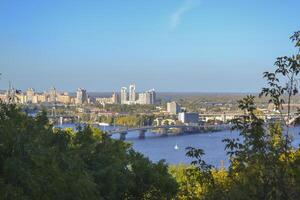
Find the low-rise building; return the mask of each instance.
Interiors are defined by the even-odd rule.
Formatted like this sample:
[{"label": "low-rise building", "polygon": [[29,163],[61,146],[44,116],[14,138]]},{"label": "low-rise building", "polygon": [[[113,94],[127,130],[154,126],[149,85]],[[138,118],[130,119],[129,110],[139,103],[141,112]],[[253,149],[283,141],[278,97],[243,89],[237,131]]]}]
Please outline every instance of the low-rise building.
[{"label": "low-rise building", "polygon": [[57,101],[64,104],[70,104],[71,102],[71,97],[67,94],[69,93],[65,93],[61,94],[58,94],[57,97]]},{"label": "low-rise building", "polygon": [[182,112],[178,114],[178,120],[183,123],[198,123],[199,121],[199,113],[193,112]]},{"label": "low-rise building", "polygon": [[35,94],[32,99],[32,103],[34,103],[34,104],[47,102],[47,95],[45,94]]},{"label": "low-rise building", "polygon": [[96,102],[102,104],[102,105],[109,104],[114,104],[114,99],[111,97],[102,97],[100,98],[96,98]]}]

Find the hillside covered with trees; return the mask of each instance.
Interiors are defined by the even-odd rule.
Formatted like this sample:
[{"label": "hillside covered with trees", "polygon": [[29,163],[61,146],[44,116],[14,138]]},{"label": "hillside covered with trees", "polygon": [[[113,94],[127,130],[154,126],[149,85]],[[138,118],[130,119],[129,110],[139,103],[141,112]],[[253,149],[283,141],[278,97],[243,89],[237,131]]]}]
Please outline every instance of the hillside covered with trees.
[{"label": "hillside covered with trees", "polygon": [[174,198],[177,190],[177,184],[174,179],[168,172],[168,166],[162,161],[157,163],[153,163],[139,153],[135,152],[128,144],[121,141],[111,139],[102,132],[88,126],[80,129],[75,133],[71,130],[54,129],[49,123],[45,113],[42,113],[36,117],[30,117],[23,113],[14,105],[0,104],[0,199],[169,199]]}]

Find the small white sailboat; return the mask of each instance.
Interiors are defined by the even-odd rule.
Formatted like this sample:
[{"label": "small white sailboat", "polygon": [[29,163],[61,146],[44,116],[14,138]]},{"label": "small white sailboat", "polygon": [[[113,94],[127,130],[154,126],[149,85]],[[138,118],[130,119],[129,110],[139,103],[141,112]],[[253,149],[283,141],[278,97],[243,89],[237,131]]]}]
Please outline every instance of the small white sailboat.
[{"label": "small white sailboat", "polygon": [[99,126],[110,126],[108,125],[110,124],[101,122],[100,121]]},{"label": "small white sailboat", "polygon": [[179,148],[177,144],[174,146],[175,151],[176,150],[180,149]]}]

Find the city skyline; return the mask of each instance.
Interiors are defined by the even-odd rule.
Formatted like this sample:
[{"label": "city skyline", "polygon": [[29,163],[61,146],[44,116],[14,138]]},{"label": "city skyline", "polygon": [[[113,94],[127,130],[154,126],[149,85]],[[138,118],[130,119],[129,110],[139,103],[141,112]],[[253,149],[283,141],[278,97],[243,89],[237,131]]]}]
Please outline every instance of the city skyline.
[{"label": "city skyline", "polygon": [[130,84],[128,93],[127,91],[127,87],[122,86],[119,92],[112,92],[111,96],[107,97],[108,96],[104,97],[100,95],[92,96],[86,89],[81,87],[77,89],[73,95],[70,95],[69,92],[57,90],[53,85],[49,90],[40,91],[36,91],[33,87],[29,88],[25,91],[20,90],[15,88],[10,82],[7,90],[0,91],[0,101],[7,102],[12,102],[20,104],[28,104],[35,103],[33,104],[46,103],[50,103],[54,104],[58,103],[69,104],[73,104],[80,105],[94,103],[96,102],[103,105],[110,104],[121,104],[134,105],[138,104],[143,105],[153,105],[157,103],[156,94],[155,89],[152,89],[140,92],[136,92],[136,88],[135,84]]},{"label": "city skyline", "polygon": [[24,2],[10,1],[5,1],[1,4],[0,21],[1,28],[0,35],[0,62],[2,77],[0,81],[0,89],[6,89],[10,80],[16,88],[24,90],[30,87],[40,90],[53,86],[59,86],[61,90],[68,91],[84,86],[88,91],[118,91],[120,85],[127,85],[133,81],[143,89],[155,87],[160,92],[258,92],[264,83],[262,72],[271,69],[276,57],[290,54],[292,48],[288,37],[299,28],[298,21],[300,14],[297,9],[300,5],[299,1],[293,0],[283,1],[275,0],[243,2],[237,1],[177,0],[155,1],[110,1],[96,2],[77,1],[76,3],[67,1],[28,1]]},{"label": "city skyline", "polygon": [[[13,82],[9,81],[8,81],[5,87],[5,83],[3,88],[0,88],[0,91],[5,92],[11,89],[20,91],[21,92],[26,92],[26,91],[31,89],[35,91],[34,92],[38,93],[42,93],[50,90],[54,88],[61,92],[74,93],[76,93],[76,90],[80,89],[84,89],[87,90],[86,87],[82,86],[76,87],[78,88],[73,88],[69,90],[65,90],[59,87],[59,86],[57,87],[56,85],[52,85],[48,88],[34,87],[35,86],[25,87],[19,87],[15,85],[14,84]],[[126,88],[127,90],[127,87],[123,86],[119,86],[118,89],[114,90],[94,91],[88,91],[94,93],[94,92],[105,93],[120,93],[120,87],[122,88]],[[138,88],[138,90],[135,90],[136,93],[143,92],[150,88]],[[129,85],[129,86],[133,83],[127,85]],[[137,84],[133,84],[134,86]]]}]

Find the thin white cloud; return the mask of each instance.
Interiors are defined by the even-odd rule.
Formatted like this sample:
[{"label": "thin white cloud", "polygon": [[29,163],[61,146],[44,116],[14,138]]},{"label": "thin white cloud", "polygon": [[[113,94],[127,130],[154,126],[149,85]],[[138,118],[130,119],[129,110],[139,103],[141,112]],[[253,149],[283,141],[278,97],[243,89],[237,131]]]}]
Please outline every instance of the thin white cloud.
[{"label": "thin white cloud", "polygon": [[184,0],[183,4],[173,13],[171,14],[170,21],[170,26],[173,31],[178,25],[179,25],[184,14],[186,13],[195,7],[199,5],[200,1],[201,0]]}]

